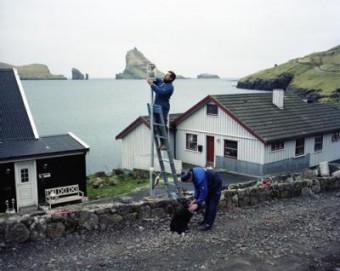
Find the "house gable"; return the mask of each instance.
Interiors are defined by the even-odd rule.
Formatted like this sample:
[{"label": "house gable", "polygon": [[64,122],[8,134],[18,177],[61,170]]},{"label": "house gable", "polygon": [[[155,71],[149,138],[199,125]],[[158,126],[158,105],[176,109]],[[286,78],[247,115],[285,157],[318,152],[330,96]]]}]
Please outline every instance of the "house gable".
[{"label": "house gable", "polygon": [[[151,158],[147,158],[150,154],[151,150],[150,117],[148,116],[140,116],[116,136],[116,140],[122,140],[122,165],[121,163],[122,168],[131,170],[135,167],[136,163],[140,163],[135,159],[140,159],[149,161]],[[179,114],[170,114],[169,119],[170,125],[173,120],[179,116]],[[173,145],[173,137],[170,132],[170,144]]]},{"label": "house gable", "polygon": [[134,121],[118,134],[115,138],[116,140],[121,139],[123,139],[125,137],[140,125],[143,124],[145,124],[149,129],[150,127],[149,122],[147,118],[144,116],[140,116]]},{"label": "house gable", "polygon": [[[146,125],[147,128],[150,129],[150,117],[148,116],[140,116],[134,121],[118,134],[115,138],[116,140],[121,139],[122,139],[135,130],[138,126],[142,124]],[[171,127],[172,123],[180,114],[169,114],[169,121]]]},{"label": "house gable", "polygon": [[212,102],[216,104],[218,108],[224,112],[239,125],[244,129],[250,134],[259,140],[264,143],[264,140],[258,135],[249,127],[244,123],[231,111],[227,108],[217,99],[210,95],[209,95],[192,107],[184,113],[176,118],[173,122],[173,126],[177,126],[182,122],[200,110],[208,104]]}]

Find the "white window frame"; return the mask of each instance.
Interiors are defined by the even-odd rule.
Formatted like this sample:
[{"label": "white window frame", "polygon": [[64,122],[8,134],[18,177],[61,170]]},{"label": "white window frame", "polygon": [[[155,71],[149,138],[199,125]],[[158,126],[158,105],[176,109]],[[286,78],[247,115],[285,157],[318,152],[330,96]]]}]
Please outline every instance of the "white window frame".
[{"label": "white window frame", "polygon": [[279,141],[271,143],[271,150],[272,152],[284,150],[284,141]]},{"label": "white window frame", "polygon": [[[299,138],[295,140],[295,157],[304,156],[305,154],[305,138]],[[303,144],[298,145],[298,141],[302,141],[303,139]],[[298,152],[298,150],[299,150],[302,149],[302,152]]]},{"label": "white window frame", "polygon": [[[223,150],[224,157],[233,158],[233,159],[237,159],[238,155],[238,141],[230,140],[224,140],[224,152]],[[235,144],[236,142],[236,148],[228,147],[227,145],[228,143],[232,143]],[[230,153],[229,155],[227,150],[229,150],[231,154]],[[236,155],[233,155],[233,153],[236,153]]]},{"label": "white window frame", "polygon": [[[314,141],[314,152],[319,152],[323,151],[323,135],[317,135],[319,136],[315,136]],[[316,141],[319,140],[321,141]]]},{"label": "white window frame", "polygon": [[[210,116],[218,116],[218,109],[217,104],[213,102],[210,102],[206,104],[206,114]],[[216,113],[214,112],[210,112],[209,108],[213,108],[216,109]],[[215,111],[214,109],[213,111]]]},{"label": "white window frame", "polygon": [[186,133],[186,150],[197,151],[198,151],[198,147],[197,134]]}]

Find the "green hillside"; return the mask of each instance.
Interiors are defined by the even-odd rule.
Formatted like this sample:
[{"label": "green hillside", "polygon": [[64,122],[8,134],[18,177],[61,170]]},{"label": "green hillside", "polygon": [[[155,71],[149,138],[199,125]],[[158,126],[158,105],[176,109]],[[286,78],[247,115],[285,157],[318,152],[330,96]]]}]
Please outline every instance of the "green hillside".
[{"label": "green hillside", "polygon": [[313,53],[304,57],[291,60],[283,64],[257,72],[240,79],[238,83],[238,88],[267,89],[274,85],[281,78],[289,78],[287,88],[298,92],[307,94],[312,93],[316,94],[321,102],[340,102],[340,45],[324,52]]},{"label": "green hillside", "polygon": [[55,75],[51,74],[51,73],[47,66],[42,64],[33,64],[20,66],[16,66],[9,64],[0,62],[0,68],[16,68],[18,72],[20,79],[25,80],[64,80],[68,79],[65,76],[61,75]]}]

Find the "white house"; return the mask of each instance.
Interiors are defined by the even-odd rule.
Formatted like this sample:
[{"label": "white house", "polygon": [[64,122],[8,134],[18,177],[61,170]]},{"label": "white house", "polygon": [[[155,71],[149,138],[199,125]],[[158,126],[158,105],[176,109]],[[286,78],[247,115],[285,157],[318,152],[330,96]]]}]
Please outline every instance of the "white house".
[{"label": "white house", "polygon": [[[116,136],[115,140],[122,139],[122,158],[121,165],[123,169],[131,170],[136,169],[150,170],[151,160],[150,154],[151,150],[150,120],[149,116],[140,116],[133,122]],[[171,150],[174,151],[174,134],[171,128],[169,134]],[[174,160],[176,171],[179,174],[182,168],[181,161]],[[156,149],[154,157],[155,157],[154,166],[156,171],[160,171],[159,164],[157,159]],[[180,114],[169,114],[169,122],[171,123]],[[171,172],[169,163],[165,163],[165,165],[167,172]],[[166,155],[166,152],[163,152],[163,155]]]},{"label": "white house", "polygon": [[[275,90],[271,92],[244,94],[212,95],[207,96],[184,113],[179,115],[171,121],[173,139],[173,145],[175,157],[183,162],[199,166],[205,166],[210,165],[218,169],[249,175],[260,176],[268,174],[298,170],[315,166],[324,161],[332,161],[340,159],[340,110],[340,106],[304,102],[292,92],[281,90]],[[135,134],[130,140],[130,156],[137,152],[136,147],[140,148],[144,144],[139,136],[141,127],[130,124],[130,135]],[[123,142],[123,159],[128,159],[125,146]],[[128,162],[124,160],[123,165]]]}]

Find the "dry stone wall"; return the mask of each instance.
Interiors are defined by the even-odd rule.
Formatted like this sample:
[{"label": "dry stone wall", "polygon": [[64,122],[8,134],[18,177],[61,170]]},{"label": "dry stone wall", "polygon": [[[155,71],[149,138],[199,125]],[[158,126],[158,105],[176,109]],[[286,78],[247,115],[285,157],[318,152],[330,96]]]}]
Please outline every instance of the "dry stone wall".
[{"label": "dry stone wall", "polygon": [[[104,230],[111,227],[123,226],[129,223],[133,223],[139,220],[158,219],[166,218],[172,215],[176,207],[182,201],[187,199],[177,200],[149,199],[139,202],[133,202],[127,198],[122,198],[122,202],[114,202],[107,204],[70,205],[61,209],[54,209],[50,211],[42,211],[24,214],[5,214],[0,217],[0,247],[12,246],[19,243],[59,238],[70,233],[83,233],[94,230]],[[223,190],[219,208],[226,209],[238,207],[239,208],[258,204],[261,202],[299,196],[308,196],[317,197],[317,194],[321,192],[340,190],[340,177],[327,177],[294,181],[285,183],[274,183],[264,186],[258,184],[249,187],[241,188],[235,187],[232,189]]]}]

